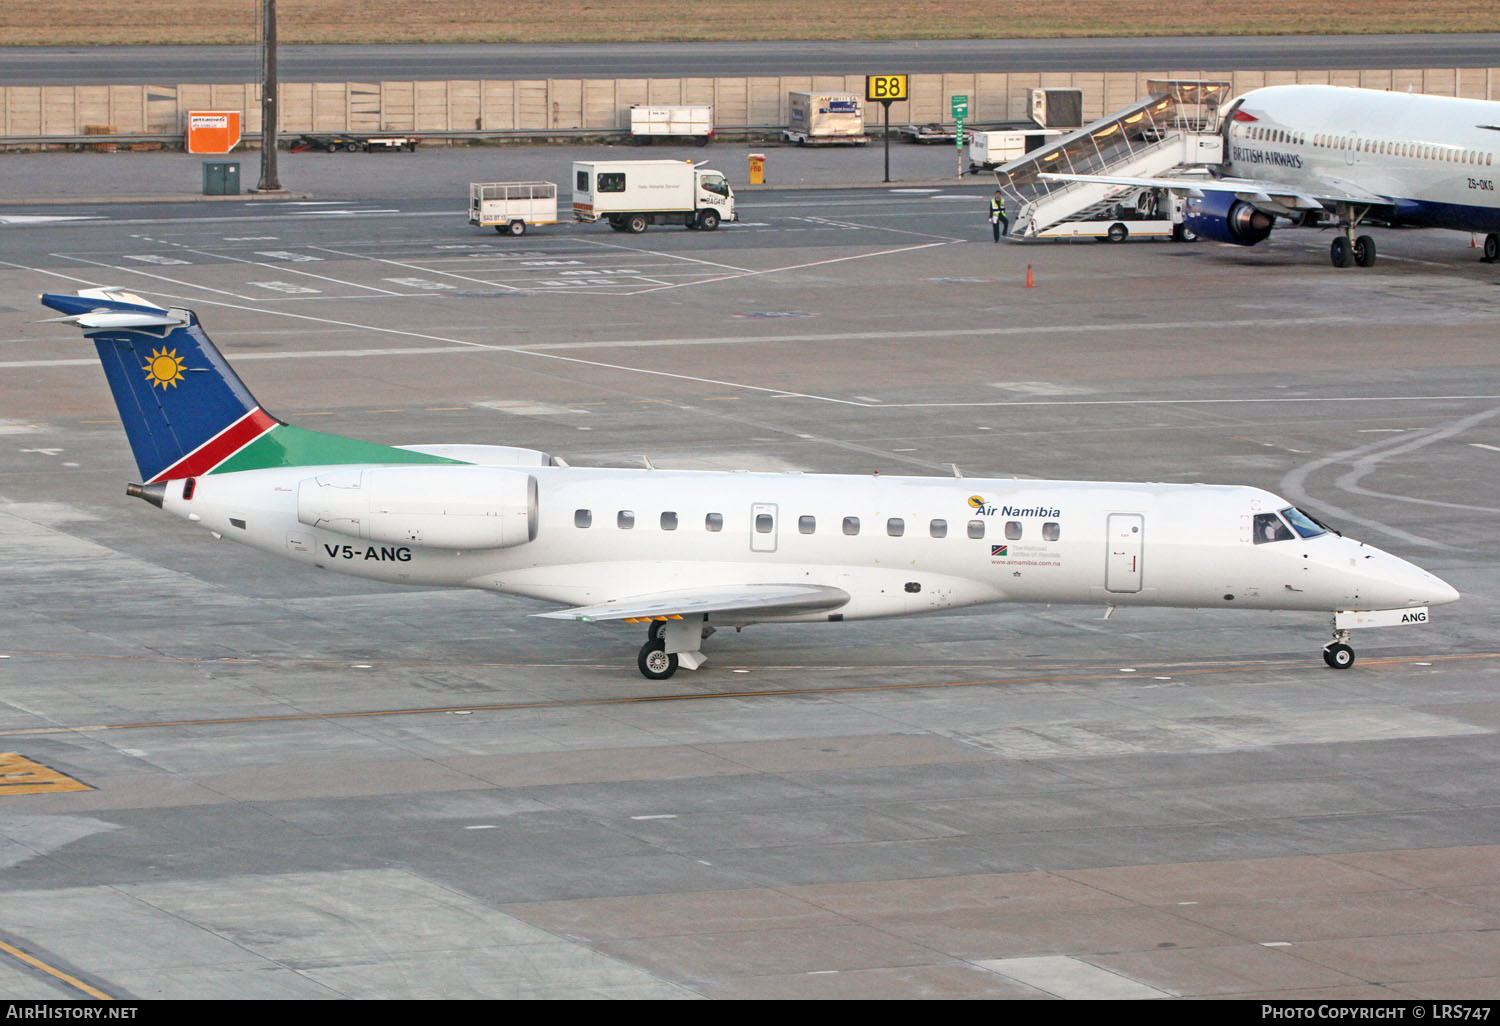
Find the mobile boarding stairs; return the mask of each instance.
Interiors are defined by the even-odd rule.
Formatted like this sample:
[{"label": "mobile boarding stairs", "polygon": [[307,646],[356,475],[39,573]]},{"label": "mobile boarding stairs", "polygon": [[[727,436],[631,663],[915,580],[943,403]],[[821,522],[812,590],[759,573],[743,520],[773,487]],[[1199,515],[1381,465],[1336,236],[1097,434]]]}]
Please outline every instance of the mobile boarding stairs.
[{"label": "mobile boarding stairs", "polygon": [[1091,235],[1118,241],[1126,236],[1118,230],[1122,221],[1137,234],[1167,234],[1179,237],[1181,214],[1163,193],[1107,183],[1046,181],[1040,177],[1044,172],[1150,178],[1223,163],[1223,140],[1219,132],[1219,105],[1229,102],[1229,83],[1179,80],[1148,80],[1149,95],[1056,141],[997,168],[994,173],[1012,214],[1010,236],[1021,240]]}]

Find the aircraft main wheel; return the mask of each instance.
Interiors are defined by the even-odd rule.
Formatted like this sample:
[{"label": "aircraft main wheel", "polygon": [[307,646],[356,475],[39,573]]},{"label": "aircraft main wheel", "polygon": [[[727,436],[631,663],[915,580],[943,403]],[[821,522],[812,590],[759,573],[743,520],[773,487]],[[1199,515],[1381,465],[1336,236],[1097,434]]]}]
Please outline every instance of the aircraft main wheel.
[{"label": "aircraft main wheel", "polygon": [[1493,263],[1500,261],[1500,233],[1491,233],[1486,236],[1483,248],[1483,261]]},{"label": "aircraft main wheel", "polygon": [[648,642],[662,642],[667,626],[667,621],[651,621],[648,625]]},{"label": "aircraft main wheel", "polygon": [[720,217],[716,210],[709,209],[702,212],[698,219],[698,226],[703,230],[708,231],[712,231],[716,229],[720,222]]},{"label": "aircraft main wheel", "polygon": [[625,222],[625,230],[631,233],[636,234],[642,233],[647,229],[649,222],[647,218],[643,215],[637,214],[627,218]]},{"label": "aircraft main wheel", "polygon": [[1372,237],[1363,234],[1355,240],[1353,254],[1355,263],[1361,267],[1371,267],[1376,261],[1376,244]]},{"label": "aircraft main wheel", "polygon": [[643,676],[650,681],[664,680],[672,676],[678,668],[679,662],[677,655],[665,653],[664,642],[660,640],[652,640],[643,645],[638,656],[638,667]]},{"label": "aircraft main wheel", "polygon": [[1107,233],[1107,237],[1110,242],[1115,243],[1123,242],[1128,236],[1128,229],[1123,223],[1115,223],[1110,226]]},{"label": "aircraft main wheel", "polygon": [[522,236],[526,233],[527,227],[525,220],[516,219],[509,222],[508,227],[508,231],[511,236],[518,237]]},{"label": "aircraft main wheel", "polygon": [[1350,266],[1352,254],[1350,242],[1346,236],[1341,235],[1334,238],[1330,245],[1330,256],[1332,264],[1340,269]]},{"label": "aircraft main wheel", "polygon": [[1355,660],[1354,650],[1346,644],[1334,642],[1324,648],[1323,655],[1326,664],[1332,668],[1339,669],[1346,669],[1352,666]]}]

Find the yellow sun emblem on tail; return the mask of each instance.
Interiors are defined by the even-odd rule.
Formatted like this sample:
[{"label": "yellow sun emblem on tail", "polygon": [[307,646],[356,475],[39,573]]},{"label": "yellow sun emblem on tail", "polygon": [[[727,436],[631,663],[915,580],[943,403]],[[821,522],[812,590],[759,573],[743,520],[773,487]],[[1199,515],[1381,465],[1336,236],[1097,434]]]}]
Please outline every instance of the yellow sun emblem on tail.
[{"label": "yellow sun emblem on tail", "polygon": [[175,349],[162,349],[153,351],[151,360],[142,367],[147,373],[147,380],[155,387],[159,387],[164,390],[169,386],[175,387],[184,378],[183,374],[184,366]]}]

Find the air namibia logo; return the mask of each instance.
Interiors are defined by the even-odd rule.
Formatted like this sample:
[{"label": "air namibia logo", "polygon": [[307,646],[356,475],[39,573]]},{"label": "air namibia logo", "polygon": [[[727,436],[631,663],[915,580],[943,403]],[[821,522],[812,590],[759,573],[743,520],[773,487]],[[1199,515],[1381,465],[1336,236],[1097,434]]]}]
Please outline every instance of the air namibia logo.
[{"label": "air namibia logo", "polygon": [[159,387],[165,390],[168,386],[175,387],[183,378],[184,367],[175,350],[164,348],[153,351],[151,360],[141,368],[146,371],[146,377],[153,387]]},{"label": "air namibia logo", "polygon": [[970,496],[967,501],[970,508],[980,515],[988,516],[994,514],[995,508],[987,503],[986,499],[981,495],[976,494]]}]

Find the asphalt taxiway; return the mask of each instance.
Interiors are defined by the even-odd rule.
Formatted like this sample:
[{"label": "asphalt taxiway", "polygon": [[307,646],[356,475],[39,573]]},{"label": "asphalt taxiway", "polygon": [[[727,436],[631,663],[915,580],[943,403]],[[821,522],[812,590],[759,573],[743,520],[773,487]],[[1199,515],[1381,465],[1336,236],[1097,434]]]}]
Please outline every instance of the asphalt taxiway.
[{"label": "asphalt taxiway", "polygon": [[[1380,233],[1376,268],[1334,270],[1322,234],[1287,232],[1254,249],[1164,243],[992,244],[981,182],[746,192],[739,224],[713,233],[557,225],[512,240],[464,223],[462,183],[480,178],[460,152],[322,159],[348,172],[296,201],[0,206],[0,753],[0,983],[2,997],[998,997],[1493,998],[1500,989],[1500,647],[1495,646],[1500,382],[1493,313],[1500,275],[1457,233]],[[634,671],[637,629],[535,620],[540,604],[487,594],[374,586],[265,559],[124,496],[136,474],[92,349],[35,303],[36,294],[105,283],[193,309],[268,410],[306,426],[388,442],[476,441],[531,446],[583,464],[852,472],[1222,482],[1260,485],[1441,575],[1465,595],[1421,627],[1356,634],[1357,665],[1333,672],[1318,658],[1328,624],[1305,614],[997,607],[923,619],[720,631],[702,670],[650,685]],[[142,153],[72,157],[150,192]]]}]

